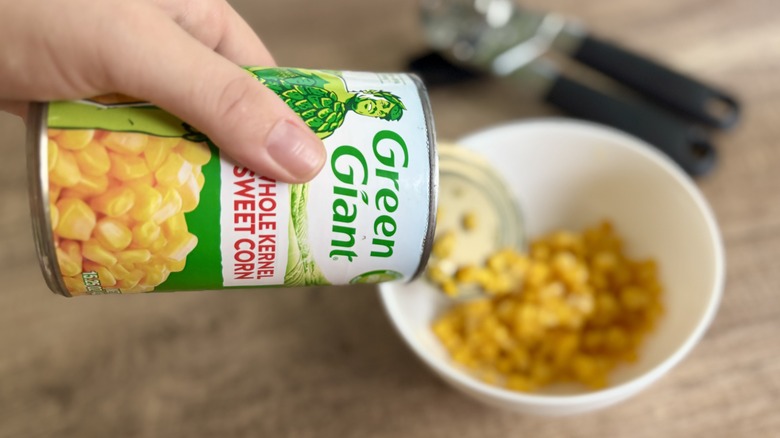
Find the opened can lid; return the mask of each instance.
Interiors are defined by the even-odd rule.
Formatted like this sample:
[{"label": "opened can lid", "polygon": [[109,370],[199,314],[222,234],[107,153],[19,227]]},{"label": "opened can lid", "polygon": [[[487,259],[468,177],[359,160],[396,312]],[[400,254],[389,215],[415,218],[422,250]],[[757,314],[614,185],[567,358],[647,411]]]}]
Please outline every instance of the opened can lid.
[{"label": "opened can lid", "polygon": [[455,265],[482,265],[490,255],[501,249],[510,247],[522,250],[527,243],[520,208],[504,181],[487,160],[476,151],[453,144],[439,142],[439,197],[436,234],[440,236],[446,233],[454,233],[456,241],[447,260]]}]

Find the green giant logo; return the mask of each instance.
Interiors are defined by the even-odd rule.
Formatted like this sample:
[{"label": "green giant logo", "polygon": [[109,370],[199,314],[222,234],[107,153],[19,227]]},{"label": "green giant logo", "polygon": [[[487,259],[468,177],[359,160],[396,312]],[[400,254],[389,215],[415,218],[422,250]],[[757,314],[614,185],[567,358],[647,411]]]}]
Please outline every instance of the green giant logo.
[{"label": "green giant logo", "polygon": [[[331,167],[334,175],[343,185],[336,185],[333,189],[332,219],[333,221],[330,257],[343,256],[351,262],[358,255],[354,250],[356,229],[354,225],[359,213],[358,202],[358,192],[364,204],[370,204],[368,193],[360,188],[368,186],[370,173],[367,161],[360,149],[349,145],[342,145],[335,149],[331,158]],[[378,179],[372,182],[372,187],[380,187],[374,197],[374,206],[381,214],[374,220],[371,256],[386,258],[392,256],[395,242],[393,238],[397,230],[397,224],[392,215],[399,207],[399,168],[407,168],[409,163],[408,149],[402,137],[393,131],[384,130],[377,133],[373,139],[373,154],[380,165],[375,169],[374,176]],[[383,151],[378,148],[383,139],[391,141],[390,146]]]}]

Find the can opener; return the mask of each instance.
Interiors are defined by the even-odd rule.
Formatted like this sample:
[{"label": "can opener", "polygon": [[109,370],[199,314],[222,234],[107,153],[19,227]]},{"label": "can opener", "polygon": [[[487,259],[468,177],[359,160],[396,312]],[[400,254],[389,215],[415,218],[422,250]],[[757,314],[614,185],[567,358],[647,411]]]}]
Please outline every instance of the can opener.
[{"label": "can opener", "polygon": [[[423,26],[428,44],[435,51],[412,61],[411,68],[421,74],[428,84],[434,85],[475,78],[486,74],[510,78],[542,96],[545,101],[576,117],[612,126],[641,138],[665,153],[692,176],[704,175],[714,167],[718,155],[706,128],[730,129],[739,119],[739,103],[729,94],[673,70],[654,61],[589,34],[580,23],[552,13],[539,13],[521,8],[512,0],[421,0],[421,9]],[[563,74],[553,61],[545,56],[554,52],[564,55],[616,81],[642,97],[644,101],[611,95]]]}]

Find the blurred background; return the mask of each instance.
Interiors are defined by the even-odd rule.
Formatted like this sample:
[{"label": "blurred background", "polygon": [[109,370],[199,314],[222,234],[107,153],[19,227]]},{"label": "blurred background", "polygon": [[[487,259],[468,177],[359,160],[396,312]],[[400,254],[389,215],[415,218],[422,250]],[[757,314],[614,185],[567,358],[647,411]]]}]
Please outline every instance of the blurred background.
[{"label": "blurred background", "polygon": [[[743,104],[742,122],[732,131],[715,137],[721,160],[713,172],[697,181],[718,217],[727,250],[727,285],[719,313],[703,341],[678,368],[640,396],[603,412],[564,419],[529,418],[488,408],[466,399],[435,378],[405,347],[385,317],[374,287],[328,288],[93,297],[67,299],[50,294],[42,280],[33,246],[27,197],[23,124],[19,119],[0,113],[0,319],[0,437],[134,437],[259,436],[282,437],[490,437],[526,435],[550,437],[773,436],[780,434],[780,350],[776,339],[780,329],[780,268],[780,147],[780,4],[773,0],[588,0],[524,0],[522,5],[579,18],[593,31],[733,93]],[[393,72],[406,69],[409,59],[426,51],[416,2],[265,0],[232,0],[234,6],[256,30],[282,66]],[[479,129],[514,120],[561,115],[506,81],[488,79],[430,90],[438,137],[452,140]]]}]

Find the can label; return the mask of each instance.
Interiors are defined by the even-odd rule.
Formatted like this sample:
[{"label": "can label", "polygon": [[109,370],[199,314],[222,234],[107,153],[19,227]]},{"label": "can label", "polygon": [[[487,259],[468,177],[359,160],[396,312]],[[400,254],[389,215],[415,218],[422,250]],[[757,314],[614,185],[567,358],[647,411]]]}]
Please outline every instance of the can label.
[{"label": "can label", "polygon": [[420,270],[432,232],[435,163],[428,111],[417,82],[409,75],[250,67],[246,70],[279,95],[324,142],[329,156],[323,171],[308,184],[282,184],[234,163],[197,130],[155,106],[118,96],[105,96],[87,101],[50,103],[48,113],[48,167],[50,220],[60,274],[70,295],[235,288],[367,283],[410,278]]}]

